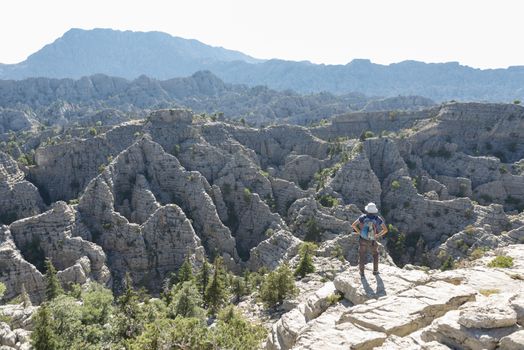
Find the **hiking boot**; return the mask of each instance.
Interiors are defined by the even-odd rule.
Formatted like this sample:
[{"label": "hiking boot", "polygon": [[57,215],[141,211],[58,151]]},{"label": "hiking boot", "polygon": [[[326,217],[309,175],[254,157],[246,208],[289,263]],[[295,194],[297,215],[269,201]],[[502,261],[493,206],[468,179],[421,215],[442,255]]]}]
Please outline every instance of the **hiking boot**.
[{"label": "hiking boot", "polygon": [[379,273],[379,271],[373,271],[373,272],[374,275],[378,275]]}]

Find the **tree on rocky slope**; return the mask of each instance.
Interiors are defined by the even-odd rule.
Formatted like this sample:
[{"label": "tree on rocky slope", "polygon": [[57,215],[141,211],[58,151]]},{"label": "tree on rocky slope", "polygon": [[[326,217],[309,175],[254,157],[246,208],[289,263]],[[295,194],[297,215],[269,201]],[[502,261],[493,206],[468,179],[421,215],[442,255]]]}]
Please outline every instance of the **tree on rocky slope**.
[{"label": "tree on rocky slope", "polygon": [[202,318],[204,315],[204,311],[201,307],[202,303],[202,299],[200,295],[194,282],[192,281],[184,281],[177,289],[179,290],[173,295],[173,300],[170,304],[171,308],[170,314],[173,318],[180,317],[191,317]]},{"label": "tree on rocky slope", "polygon": [[188,257],[184,258],[184,262],[179,269],[177,276],[177,283],[181,283],[189,281],[193,281],[194,277],[191,264]]},{"label": "tree on rocky slope", "polygon": [[46,300],[50,301],[57,297],[58,295],[63,294],[63,290],[60,282],[57,276],[57,272],[51,260],[46,258],[45,265],[46,271],[45,275],[46,287]]},{"label": "tree on rocky slope", "polygon": [[40,307],[38,311],[33,319],[33,331],[31,334],[31,342],[35,350],[54,350],[58,348],[58,342],[57,335],[54,330],[53,322],[51,314],[47,304],[43,303]]},{"label": "tree on rocky slope", "polygon": [[143,328],[143,324],[144,316],[141,308],[139,304],[139,297],[137,292],[133,288],[131,279],[129,274],[127,273],[125,277],[124,288],[125,288],[123,293],[117,300],[117,310],[115,320],[115,332],[118,337],[124,339],[130,339],[135,337],[140,334]]},{"label": "tree on rocky slope", "polygon": [[315,272],[315,267],[313,263],[312,256],[316,252],[317,247],[314,243],[308,242],[304,242],[300,247],[300,261],[294,273],[295,276],[300,276],[301,278],[305,277],[309,273]]},{"label": "tree on rocky slope", "polygon": [[296,296],[298,292],[292,272],[287,264],[283,264],[277,269],[267,274],[260,288],[260,298],[267,306],[272,307],[282,303],[286,298]]},{"label": "tree on rocky slope", "polygon": [[205,295],[206,289],[209,283],[210,275],[209,265],[206,259],[203,259],[202,266],[196,277],[197,286],[202,298],[205,299]]},{"label": "tree on rocky slope", "polygon": [[214,268],[213,275],[206,290],[205,296],[205,300],[207,305],[209,309],[210,314],[215,315],[223,305],[227,298],[227,287],[226,283],[223,269],[222,264],[222,260],[220,257],[216,257],[214,264]]}]

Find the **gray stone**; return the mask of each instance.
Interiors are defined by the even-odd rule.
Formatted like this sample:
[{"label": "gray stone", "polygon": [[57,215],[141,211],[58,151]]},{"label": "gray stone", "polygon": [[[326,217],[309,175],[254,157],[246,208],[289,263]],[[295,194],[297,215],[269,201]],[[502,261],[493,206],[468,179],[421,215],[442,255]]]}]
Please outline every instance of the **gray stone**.
[{"label": "gray stone", "polygon": [[453,348],[460,348],[477,350],[484,349],[495,349],[501,339],[519,330],[517,326],[502,328],[480,329],[462,327],[458,322],[461,313],[457,310],[454,310],[439,318],[432,323],[430,327],[422,332],[421,338],[425,341],[436,341],[447,345]]},{"label": "gray stone", "polygon": [[503,350],[519,350],[524,348],[524,330],[520,330],[502,338],[499,344],[498,349]]},{"label": "gray stone", "polygon": [[438,281],[414,287],[398,294],[385,297],[356,306],[342,316],[338,323],[350,322],[376,331],[403,336],[422,328],[430,323],[436,318],[451,310],[455,309],[466,302],[474,299],[475,291],[465,286],[457,286],[444,282]]},{"label": "gray stone", "polygon": [[485,328],[483,329],[510,327],[516,324],[517,320],[517,314],[509,304],[508,300],[509,296],[502,294],[495,294],[464,306],[460,311],[458,322],[461,325],[468,328]]},{"label": "gray stone", "polygon": [[372,268],[371,263],[367,267],[367,273],[364,278],[360,276],[358,267],[352,267],[346,272],[339,274],[334,281],[335,286],[344,296],[344,298],[350,301],[354,304],[362,304],[369,300],[376,299],[386,296],[397,294],[417,286],[428,282],[430,278],[425,272],[414,270],[403,270],[393,266],[383,265],[379,266],[380,272],[379,276],[371,274]]}]

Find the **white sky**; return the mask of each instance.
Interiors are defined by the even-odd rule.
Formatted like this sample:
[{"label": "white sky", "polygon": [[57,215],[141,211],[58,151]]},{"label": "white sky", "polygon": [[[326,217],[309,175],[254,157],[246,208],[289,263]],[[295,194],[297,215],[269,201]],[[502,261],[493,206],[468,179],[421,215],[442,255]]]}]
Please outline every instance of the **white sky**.
[{"label": "white sky", "polygon": [[258,58],[279,58],[293,60],[308,60],[315,63],[344,64],[355,58],[370,58],[373,62],[386,64],[409,59],[431,62],[457,61],[470,66],[482,68],[495,68],[524,64],[524,0],[324,0],[320,1],[300,0],[149,0],[145,1],[123,0],[2,0],[0,4],[0,63],[16,63],[57,38],[72,27],[88,29],[99,27],[126,30],[150,31],[155,30],[186,38],[194,38],[211,45],[237,50]]}]

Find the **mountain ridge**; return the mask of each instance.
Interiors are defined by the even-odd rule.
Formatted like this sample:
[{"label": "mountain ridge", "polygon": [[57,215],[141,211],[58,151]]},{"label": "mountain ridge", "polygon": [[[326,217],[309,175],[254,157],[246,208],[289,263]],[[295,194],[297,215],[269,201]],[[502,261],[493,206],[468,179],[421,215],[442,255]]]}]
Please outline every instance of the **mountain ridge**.
[{"label": "mountain ridge", "polygon": [[190,75],[201,70],[209,70],[226,82],[253,86],[264,85],[277,90],[293,90],[300,93],[313,93],[325,91],[335,94],[343,94],[357,92],[373,96],[393,97],[400,95],[419,95],[440,102],[452,100],[490,102],[510,102],[524,99],[524,66],[512,66],[508,68],[482,69],[462,65],[457,62],[437,63],[427,63],[410,60],[384,65],[373,63],[368,59],[355,59],[344,65],[315,64],[307,61],[288,61],[279,59],[259,60],[240,52],[207,45],[193,39],[178,38],[162,32],[145,32],[117,31],[109,29],[95,29],[91,30],[73,29],[18,64],[0,64],[0,79],[22,79],[28,77],[78,78],[99,73],[131,79],[144,75],[163,80]]}]

